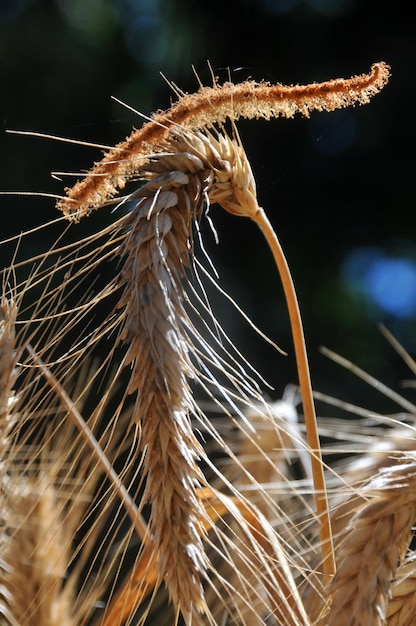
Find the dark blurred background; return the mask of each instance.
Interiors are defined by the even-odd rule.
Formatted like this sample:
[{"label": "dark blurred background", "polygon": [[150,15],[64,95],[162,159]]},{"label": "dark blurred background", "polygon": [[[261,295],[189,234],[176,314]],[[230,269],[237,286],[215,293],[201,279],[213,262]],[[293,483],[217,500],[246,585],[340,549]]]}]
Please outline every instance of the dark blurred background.
[{"label": "dark blurred background", "polygon": [[[368,72],[373,62],[383,60],[393,67],[390,85],[368,105],[327,114],[315,113],[308,119],[239,122],[239,130],[256,177],[259,200],[272,221],[286,253],[295,281],[303,314],[315,388],[378,408],[378,397],[318,353],[320,344],[330,347],[395,387],[410,374],[379,333],[376,325],[383,321],[411,353],[416,353],[416,236],[414,208],[414,79],[416,63],[415,21],[401,2],[352,0],[33,0],[0,0],[0,106],[2,123],[0,189],[60,193],[65,183],[52,179],[50,171],[81,171],[100,158],[100,151],[42,139],[5,134],[5,129],[31,130],[110,145],[121,140],[142,120],[112,100],[113,95],[145,114],[168,106],[173,95],[159,71],[187,92],[198,88],[192,65],[205,85],[211,82],[207,59],[221,80],[241,81],[249,77],[285,83],[304,83]],[[224,307],[222,320],[238,345],[275,388],[274,397],[279,397],[286,383],[297,381],[288,321],[279,281],[264,242],[253,224],[212,207],[212,216],[220,236],[220,246],[206,242],[221,277],[221,282],[257,324],[290,355],[285,359],[263,343],[238,316]],[[56,217],[52,199],[4,196],[0,198],[0,239]]]}]

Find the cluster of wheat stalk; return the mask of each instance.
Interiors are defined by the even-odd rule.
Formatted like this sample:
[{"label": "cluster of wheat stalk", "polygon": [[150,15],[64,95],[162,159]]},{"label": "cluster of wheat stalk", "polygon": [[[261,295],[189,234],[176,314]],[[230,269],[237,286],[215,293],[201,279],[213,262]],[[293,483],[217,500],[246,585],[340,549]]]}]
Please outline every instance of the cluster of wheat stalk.
[{"label": "cluster of wheat stalk", "polygon": [[[12,626],[232,625],[411,625],[416,623],[416,565],[410,545],[416,512],[416,460],[412,435],[416,406],[375,382],[406,414],[391,417],[349,406],[356,420],[320,420],[319,434],[300,314],[292,279],[278,240],[256,198],[254,179],[234,123],[239,117],[268,118],[367,103],[388,81],[389,67],[378,62],[369,74],[299,87],[250,82],[202,87],[191,96],[173,86],[179,99],[169,110],[155,114],[118,146],[106,149],[105,157],[56,203],[63,216],[40,229],[60,234],[43,254],[25,259],[26,244],[38,229],[3,243],[14,250],[10,265],[3,270],[0,309],[0,481],[1,485],[0,622]],[[266,383],[217,321],[208,294],[213,286],[227,300],[201,235],[211,223],[207,209],[215,202],[234,215],[250,218],[261,228],[277,263],[288,305],[299,375],[299,388],[288,388],[279,402],[268,401]],[[92,231],[79,235],[79,220],[87,216]],[[415,373],[416,365],[389,336]],[[322,447],[319,435],[324,435],[331,447]],[[334,453],[343,461],[330,462]]]}]

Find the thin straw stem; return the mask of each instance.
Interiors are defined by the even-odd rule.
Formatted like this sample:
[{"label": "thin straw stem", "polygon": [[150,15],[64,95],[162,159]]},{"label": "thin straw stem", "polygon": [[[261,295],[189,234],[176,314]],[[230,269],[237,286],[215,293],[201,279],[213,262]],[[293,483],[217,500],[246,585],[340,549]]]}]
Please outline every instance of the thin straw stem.
[{"label": "thin straw stem", "polygon": [[319,516],[319,523],[323,557],[323,570],[326,577],[331,577],[335,572],[335,563],[330,520],[328,503],[317,424],[308,360],[303,328],[298,301],[294,285],[286,259],[279,241],[264,211],[259,207],[257,212],[251,216],[263,233],[271,250],[281,278],[288,309],[292,331],[300,386],[308,441],[311,451],[311,465],[314,484],[316,509]]},{"label": "thin straw stem", "polygon": [[41,360],[29,344],[27,348],[30,354],[53,390],[55,391],[66,408],[70,417],[81,434],[84,440],[94,455],[105,474],[113,486],[127,512],[136,531],[140,539],[144,542],[149,539],[147,531],[147,527],[138,510],[136,505],[125,487],[118,476],[93,433],[62,386],[57,380],[50,370]]}]

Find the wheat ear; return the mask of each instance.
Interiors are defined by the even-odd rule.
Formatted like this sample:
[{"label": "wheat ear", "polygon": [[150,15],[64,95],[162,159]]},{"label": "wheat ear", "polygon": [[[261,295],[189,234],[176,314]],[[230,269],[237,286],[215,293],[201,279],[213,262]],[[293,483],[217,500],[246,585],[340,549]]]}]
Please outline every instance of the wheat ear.
[{"label": "wheat ear", "polygon": [[332,600],[329,614],[322,622],[330,626],[381,626],[386,623],[387,606],[391,583],[395,575],[399,560],[404,558],[411,536],[411,529],[416,518],[416,462],[414,453],[403,457],[402,464],[386,468],[366,486],[361,489],[360,494],[368,500],[360,505],[352,517],[338,550],[338,569],[329,589],[329,595]]},{"label": "wheat ear", "polygon": [[[15,343],[15,325],[17,309],[14,301],[1,296],[0,307],[0,487],[3,492],[7,478],[7,473],[10,468],[7,459],[10,444],[9,437],[15,418],[12,411],[15,399],[12,389],[15,383],[16,375],[15,365],[17,357]],[[10,572],[10,565],[7,561],[7,540],[3,528],[0,535],[0,621],[14,626],[11,612],[13,600],[10,591],[3,582]],[[6,507],[2,502],[2,525],[8,525],[10,514]]]},{"label": "wheat ear", "polygon": [[298,112],[307,117],[312,110],[328,111],[357,104],[366,104],[370,98],[381,90],[388,80],[390,69],[384,62],[373,64],[370,73],[346,79],[339,79],[306,85],[285,86],[280,84],[259,83],[248,81],[235,85],[228,82],[223,85],[215,83],[213,87],[201,87],[197,93],[184,95],[167,111],[154,114],[149,122],[111,150],[105,156],[90,172],[86,178],[67,191],[67,197],[58,202],[58,207],[68,218],[77,220],[103,204],[117,193],[149,160],[149,156],[162,149],[164,142],[178,130],[191,132],[206,129],[216,123],[221,125],[228,119],[235,121],[241,118],[253,118],[292,117]]},{"label": "wheat ear", "polygon": [[[126,288],[118,307],[124,307],[123,324],[120,339],[129,346],[124,365],[133,364],[128,392],[138,391],[133,420],[140,424],[140,448],[145,452],[143,468],[147,478],[145,497],[153,503],[149,523],[158,558],[160,575],[166,579],[173,600],[185,615],[191,615],[191,608],[204,609],[202,591],[198,586],[198,573],[207,567],[201,543],[203,510],[195,497],[196,488],[206,483],[195,461],[204,454],[192,431],[188,416],[194,410],[187,379],[197,376],[189,356],[193,350],[185,332],[189,324],[183,302],[187,299],[182,287],[186,277],[183,269],[188,265],[192,224],[200,218],[204,196],[219,203],[231,213],[251,217],[259,224],[271,244],[281,273],[290,312],[311,447],[313,451],[312,462],[318,509],[321,520],[321,538],[324,549],[324,571],[328,576],[334,572],[330,529],[323,476],[302,326],[296,297],[287,264],[267,221],[257,204],[253,176],[242,148],[224,135],[192,134],[165,146],[166,157],[162,152],[153,166],[147,166],[158,174],[133,195],[141,198],[131,215],[128,235],[120,252],[126,258],[121,276]],[[206,177],[206,171],[212,172],[210,179]],[[173,528],[179,522],[180,530]]]},{"label": "wheat ear", "polygon": [[15,477],[9,482],[7,495],[3,499],[3,506],[7,513],[8,526],[7,531],[9,536],[2,547],[1,560],[7,567],[2,581],[9,599],[8,622],[11,626],[76,626],[72,616],[74,604],[73,590],[70,585],[64,585],[69,561],[72,536],[64,522],[64,505],[59,499],[50,477],[44,475],[37,478],[24,479]]},{"label": "wheat ear", "polygon": [[15,366],[17,357],[15,343],[15,324],[17,312],[17,308],[14,301],[1,296],[0,305],[0,481],[2,472],[4,465],[4,457],[7,452],[7,439],[13,423],[12,411],[11,411],[14,401],[14,394],[12,390],[16,377],[16,373]]}]

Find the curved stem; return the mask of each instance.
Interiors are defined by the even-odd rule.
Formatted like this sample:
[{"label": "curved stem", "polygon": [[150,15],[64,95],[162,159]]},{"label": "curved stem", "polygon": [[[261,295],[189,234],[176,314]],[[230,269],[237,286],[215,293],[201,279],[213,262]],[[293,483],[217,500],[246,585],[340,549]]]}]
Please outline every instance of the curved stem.
[{"label": "curved stem", "polygon": [[308,360],[300,311],[295,289],[288,265],[279,241],[263,209],[259,208],[257,212],[250,217],[257,223],[268,243],[279,271],[288,308],[293,337],[297,367],[302,398],[307,437],[311,452],[311,463],[315,494],[316,509],[319,517],[320,537],[322,545],[324,574],[329,577],[335,573],[335,563],[331,527],[321,451],[318,433],[316,416],[313,398]]}]

